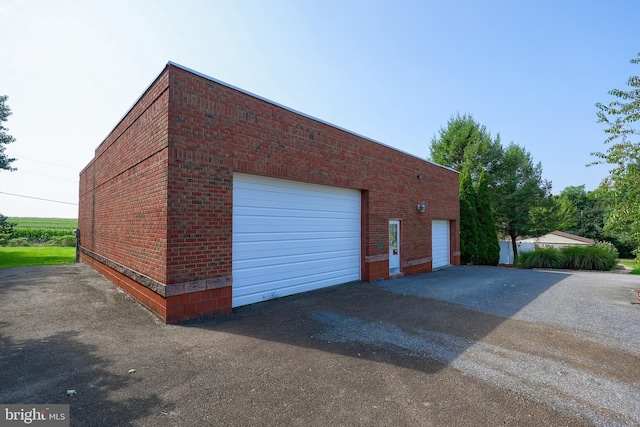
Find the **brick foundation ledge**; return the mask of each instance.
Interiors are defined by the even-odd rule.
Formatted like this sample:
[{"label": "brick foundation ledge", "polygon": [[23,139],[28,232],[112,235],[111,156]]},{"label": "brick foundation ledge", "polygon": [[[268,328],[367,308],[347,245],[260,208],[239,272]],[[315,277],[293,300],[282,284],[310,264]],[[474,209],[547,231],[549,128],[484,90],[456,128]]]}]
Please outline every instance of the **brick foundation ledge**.
[{"label": "brick foundation ledge", "polygon": [[[138,302],[157,316],[166,323],[175,323],[206,316],[232,312],[232,293],[231,278],[221,278],[207,279],[173,285],[166,285],[161,283],[81,247],[80,252],[80,261],[95,269],[107,279],[122,289]],[[140,279],[143,283],[139,282],[135,279]]]}]

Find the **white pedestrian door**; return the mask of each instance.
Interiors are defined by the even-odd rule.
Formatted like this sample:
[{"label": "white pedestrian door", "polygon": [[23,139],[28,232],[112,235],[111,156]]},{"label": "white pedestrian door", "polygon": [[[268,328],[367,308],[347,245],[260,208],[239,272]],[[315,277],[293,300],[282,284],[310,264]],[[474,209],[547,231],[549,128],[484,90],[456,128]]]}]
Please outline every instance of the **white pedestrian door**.
[{"label": "white pedestrian door", "polygon": [[389,268],[390,274],[395,274],[400,272],[400,221],[396,220],[391,220],[389,223]]}]

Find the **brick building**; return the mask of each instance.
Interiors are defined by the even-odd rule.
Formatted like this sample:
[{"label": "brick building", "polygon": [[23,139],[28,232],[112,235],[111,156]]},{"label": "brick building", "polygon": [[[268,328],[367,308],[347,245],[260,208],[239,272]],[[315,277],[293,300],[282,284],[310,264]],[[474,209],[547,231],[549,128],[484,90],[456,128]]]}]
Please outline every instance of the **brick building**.
[{"label": "brick building", "polygon": [[79,227],[81,260],[106,276],[167,323],[230,311],[234,307],[354,280],[371,280],[421,273],[460,262],[458,173],[305,115],[170,62],[97,149],[94,158],[80,173]]}]

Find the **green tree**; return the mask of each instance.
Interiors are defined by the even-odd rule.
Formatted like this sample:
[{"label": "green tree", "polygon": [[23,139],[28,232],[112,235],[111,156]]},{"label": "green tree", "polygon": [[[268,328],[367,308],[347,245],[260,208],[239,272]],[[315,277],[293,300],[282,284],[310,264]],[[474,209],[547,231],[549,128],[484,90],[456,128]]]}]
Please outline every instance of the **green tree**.
[{"label": "green tree", "polygon": [[15,224],[8,222],[8,218],[1,214],[0,215],[0,245],[6,245],[8,241],[11,237]]},{"label": "green tree", "polygon": [[529,213],[529,219],[530,223],[528,235],[532,236],[538,236],[557,230],[566,231],[560,225],[563,220],[563,216],[561,210],[561,206],[557,197],[552,195],[551,196],[544,198],[539,205],[532,208]]},{"label": "green tree", "polygon": [[567,209],[567,215],[573,214],[572,221],[568,221],[561,230],[596,240],[607,240],[604,230],[604,226],[605,204],[598,192],[586,192],[584,185],[579,186],[571,186],[567,187],[560,193],[559,198],[565,205],[569,205],[572,207]]},{"label": "green tree", "polygon": [[[598,122],[606,125],[605,133],[609,136],[605,139],[605,144],[611,144],[605,153],[600,152],[591,153],[599,159],[595,164],[604,163],[614,166],[604,184],[611,194],[612,205],[606,219],[605,228],[614,233],[625,234],[637,246],[636,255],[640,258],[640,130],[635,125],[640,119],[640,76],[634,75],[627,80],[628,90],[613,89],[607,93],[616,98],[607,105],[596,103]],[[631,59],[631,64],[640,64],[640,52],[636,58]]]},{"label": "green tree", "polygon": [[438,135],[433,137],[430,143],[430,159],[436,163],[450,167],[461,172],[465,170],[469,171],[474,182],[478,182],[480,174],[483,170],[488,170],[490,174],[499,157],[501,147],[499,135],[494,141],[484,126],[476,122],[470,114],[461,115],[457,114],[449,119],[446,127],[440,129]]},{"label": "green tree", "polygon": [[13,227],[17,224],[9,222],[7,217],[1,214],[0,215],[0,233],[10,233],[13,231]]},{"label": "green tree", "polygon": [[542,200],[539,205],[531,209],[529,214],[530,224],[529,234],[533,236],[537,236],[558,230],[580,235],[574,231],[577,226],[578,211],[575,204],[562,194],[558,196],[551,195]]},{"label": "green tree", "polygon": [[516,237],[530,234],[531,226],[530,211],[541,204],[547,196],[551,188],[551,183],[542,179],[542,166],[540,162],[534,165],[531,154],[517,144],[512,143],[504,150],[499,167],[495,169],[494,187],[490,189],[492,196],[492,203],[503,232],[511,238],[514,256],[517,256]]},{"label": "green tree", "polygon": [[490,265],[497,265],[500,257],[500,250],[494,215],[491,203],[491,197],[489,191],[486,172],[482,171],[478,185],[477,193],[478,207],[477,205],[479,231],[478,260],[479,264]]},{"label": "green tree", "polygon": [[12,113],[9,107],[6,103],[8,96],[4,95],[0,97],[0,170],[4,169],[5,170],[12,171],[16,168],[11,167],[11,163],[16,160],[8,157],[5,153],[5,146],[15,141],[15,138],[7,133],[8,129],[4,127],[4,123]]},{"label": "green tree", "polygon": [[460,237],[461,259],[462,263],[478,263],[478,254],[479,238],[477,212],[477,198],[469,172],[465,170],[460,177]]},{"label": "green tree", "polygon": [[602,240],[610,242],[615,246],[621,258],[631,258],[638,247],[638,240],[632,236],[632,229],[616,228],[607,225],[611,214],[615,209],[616,203],[616,193],[611,189],[609,180],[605,180],[605,182],[597,189],[589,194],[589,196],[596,199],[598,203],[591,213],[586,209],[588,217],[595,214],[601,215],[596,217],[600,222],[595,226],[595,230],[598,234],[594,237],[586,235],[597,240]]},{"label": "green tree", "polygon": [[[531,155],[521,147],[512,143],[505,150],[501,145],[499,135],[493,140],[485,127],[476,122],[470,114],[462,115],[458,114],[449,120],[446,127],[440,129],[439,134],[432,138],[430,148],[430,159],[435,162],[458,170],[462,173],[469,172],[472,182],[479,182],[481,173],[485,170],[487,183],[491,197],[491,204],[496,215],[496,223],[501,225],[502,232],[511,237],[515,255],[517,253],[515,241],[517,236],[527,234],[531,229],[529,212],[539,206],[550,190],[550,184],[541,178],[542,168],[540,163],[534,166]],[[461,233],[463,233],[463,205],[461,201]],[[462,191],[463,176],[461,176],[461,199]]]}]

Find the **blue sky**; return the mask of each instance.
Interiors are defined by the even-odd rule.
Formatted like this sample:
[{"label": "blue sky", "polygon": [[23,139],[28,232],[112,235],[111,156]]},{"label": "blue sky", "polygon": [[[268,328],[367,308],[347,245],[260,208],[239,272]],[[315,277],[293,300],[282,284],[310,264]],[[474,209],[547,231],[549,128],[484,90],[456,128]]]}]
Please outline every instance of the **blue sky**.
[{"label": "blue sky", "polygon": [[589,153],[605,150],[603,126],[597,123],[595,102],[609,102],[608,90],[625,87],[626,80],[640,69],[628,62],[640,51],[640,3],[636,0],[612,0],[607,2],[561,1],[341,1],[333,0],[173,1],[161,0],[97,1],[59,0],[55,1],[3,0],[0,5],[0,94],[7,94],[13,113],[6,125],[17,141],[6,148],[9,155],[17,158],[18,172],[0,172],[0,213],[10,216],[77,217],[77,206],[12,196],[5,193],[77,203],[79,171],[93,158],[94,151],[169,60],[419,157],[428,156],[430,140],[454,113],[470,113],[505,145],[512,141],[525,147],[543,167],[543,177],[551,181],[554,194],[571,185],[585,185],[588,190],[595,189],[608,173],[608,166],[584,167],[594,159]]}]

